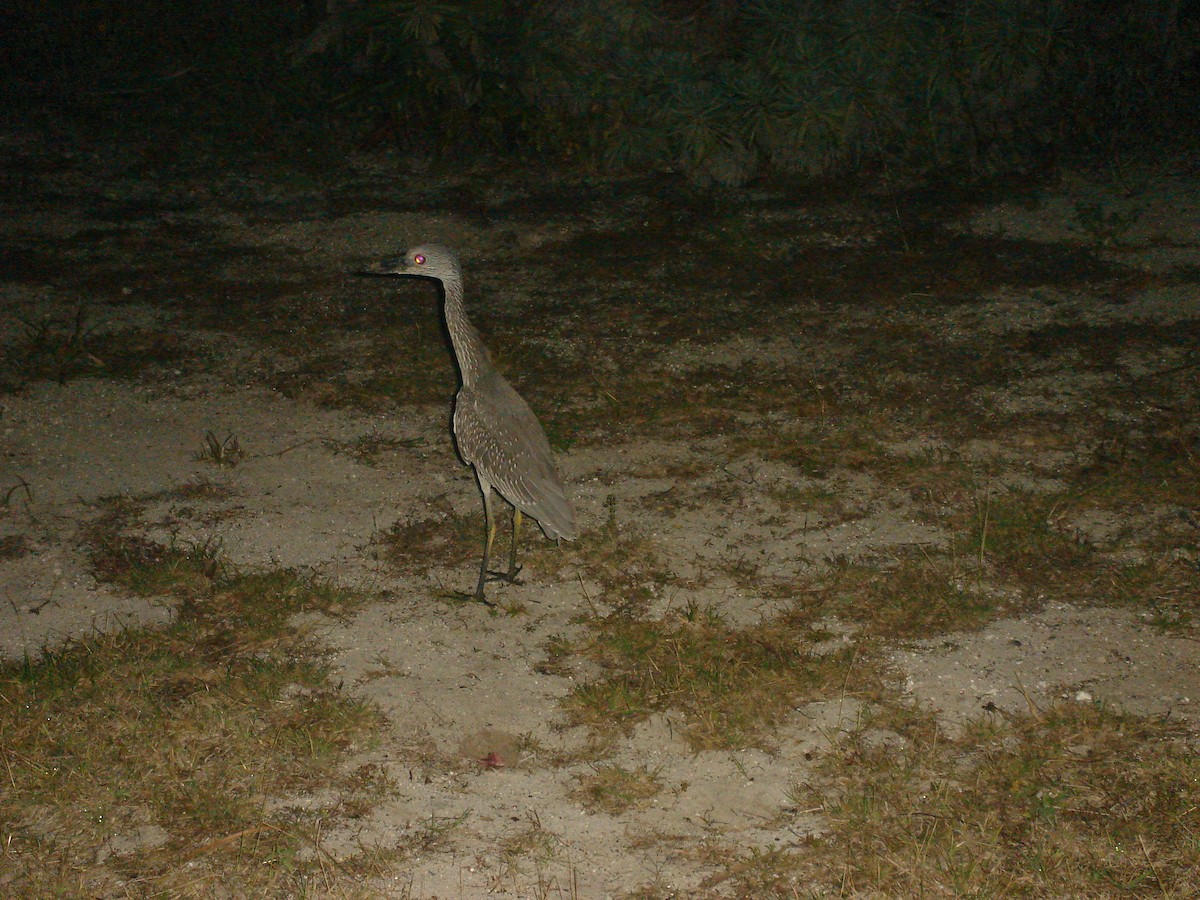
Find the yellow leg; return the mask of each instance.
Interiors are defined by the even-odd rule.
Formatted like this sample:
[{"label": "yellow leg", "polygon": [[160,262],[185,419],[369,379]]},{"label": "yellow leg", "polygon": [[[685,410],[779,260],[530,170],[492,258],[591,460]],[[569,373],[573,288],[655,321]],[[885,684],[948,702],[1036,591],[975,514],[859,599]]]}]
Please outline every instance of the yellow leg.
[{"label": "yellow leg", "polygon": [[487,579],[490,555],[495,533],[495,522],[493,513],[490,486],[481,480],[480,484],[484,499],[486,529],[485,544],[477,586],[475,598],[485,602],[484,586]]},{"label": "yellow leg", "polygon": [[514,508],[513,521],[513,531],[508,570],[506,578],[509,582],[514,582],[520,569],[516,562],[519,533],[523,515],[520,509]]}]

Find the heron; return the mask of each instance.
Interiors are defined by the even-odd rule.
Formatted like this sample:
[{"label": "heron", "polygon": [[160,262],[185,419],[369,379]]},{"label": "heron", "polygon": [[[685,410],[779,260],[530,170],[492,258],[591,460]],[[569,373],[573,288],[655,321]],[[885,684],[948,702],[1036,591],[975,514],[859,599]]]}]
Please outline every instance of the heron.
[{"label": "heron", "polygon": [[[396,258],[385,259],[376,270],[378,274],[422,277],[440,282],[445,320],[461,381],[455,398],[452,429],[460,458],[472,467],[483,498],[486,530],[482,559],[474,598],[486,604],[485,585],[490,579],[514,583],[520,570],[516,560],[518,538],[523,515],[535,519],[549,540],[574,540],[577,535],[575,511],[555,462],[543,428],[529,406],[496,368],[480,336],[465,313],[462,271],[458,258],[450,248],[437,244],[425,244],[408,249]],[[493,490],[513,507],[512,541],[507,572],[492,572],[489,566],[496,529]]]}]

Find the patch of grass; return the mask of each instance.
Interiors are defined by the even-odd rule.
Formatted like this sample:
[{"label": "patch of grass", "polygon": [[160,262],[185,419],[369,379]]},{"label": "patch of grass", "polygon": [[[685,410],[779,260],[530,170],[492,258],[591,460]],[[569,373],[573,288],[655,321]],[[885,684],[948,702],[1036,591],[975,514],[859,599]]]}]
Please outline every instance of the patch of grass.
[{"label": "patch of grass", "polygon": [[681,713],[686,723],[685,737],[696,748],[737,748],[764,743],[770,729],[784,720],[799,703],[827,695],[830,690],[858,690],[874,683],[866,651],[847,647],[820,654],[809,652],[822,636],[812,631],[807,614],[786,615],[743,630],[727,626],[713,612],[690,608],[660,619],[648,619],[626,610],[586,621],[593,632],[573,649],[603,668],[602,676],[578,686],[563,700],[568,722],[602,732],[616,728],[626,731],[655,713],[671,710]]},{"label": "patch of grass", "polygon": [[1100,435],[1093,452],[1072,471],[1072,491],[1078,496],[1078,505],[1109,509],[1119,513],[1151,503],[1160,505],[1173,504],[1186,508],[1194,505],[1200,493],[1200,426],[1186,410],[1178,410],[1169,415],[1158,416],[1146,423],[1147,427],[1134,431],[1126,427],[1109,429],[1108,433]]},{"label": "patch of grass", "polygon": [[558,882],[553,878],[547,879],[542,868],[557,858],[564,843],[561,837],[546,829],[536,811],[530,808],[516,831],[505,836],[498,847],[502,866],[493,880],[494,885],[512,884],[514,876],[523,874],[527,862],[531,859],[537,871],[537,882],[540,889],[531,896],[551,898],[565,895],[550,892],[551,882]]},{"label": "patch of grass", "polygon": [[30,553],[29,540],[25,534],[7,534],[0,537],[0,561],[20,559]]},{"label": "patch of grass", "polygon": [[[366,597],[329,582],[290,570],[238,573],[222,559],[215,542],[193,547],[165,546],[125,533],[139,508],[132,501],[115,501],[88,534],[97,577],[139,592],[172,596],[180,603],[174,622],[162,629],[139,628],[77,640],[36,660],[0,668],[0,744],[6,775],[6,801],[0,805],[0,829],[5,835],[5,890],[24,896],[119,893],[131,889],[169,895],[227,892],[241,896],[272,896],[301,892],[312,877],[330,877],[320,840],[321,830],[364,814],[392,791],[387,773],[377,767],[347,768],[348,756],[371,745],[384,718],[372,705],[340,692],[317,646],[293,617],[302,611],[345,614]],[[345,871],[379,862],[365,857],[340,864]]]},{"label": "patch of grass", "polygon": [[1157,359],[1175,349],[1186,352],[1195,347],[1200,334],[1200,321],[1185,321],[1162,324],[1149,320],[1120,321],[1099,323],[1089,322],[1074,312],[1057,320],[1024,334],[1010,350],[1044,361],[1051,360],[1064,364],[1066,378],[1079,369],[1117,374],[1122,377],[1114,383],[1112,392],[1114,402],[1128,401],[1128,391],[1140,394],[1166,389],[1152,384],[1154,379],[1130,379],[1122,363],[1124,359],[1137,358],[1141,353]]},{"label": "patch of grass", "polygon": [[887,562],[869,560],[853,562],[842,559],[834,560],[830,572],[820,577],[814,591],[825,612],[850,620],[863,626],[867,633],[893,639],[917,639],[947,632],[981,627],[1008,609],[978,581],[978,575],[968,566],[947,556],[923,552],[919,549],[892,554]]},{"label": "patch of grass", "polygon": [[630,615],[646,609],[650,602],[674,577],[660,556],[660,549],[635,526],[618,522],[616,497],[610,494],[605,503],[607,514],[604,524],[579,542],[574,554],[580,565],[602,588],[602,596],[593,599],[609,603]]},{"label": "patch of grass", "polygon": [[572,795],[588,808],[600,810],[613,815],[618,815],[629,809],[644,806],[662,791],[662,785],[657,773],[642,764],[631,770],[615,764],[599,764],[594,766],[592,772],[578,777],[579,785]]},{"label": "patch of grass", "polygon": [[[425,572],[431,565],[438,564],[450,567],[462,565],[473,559],[477,564],[483,548],[484,522],[482,505],[477,513],[458,514],[443,495],[424,504],[425,509],[433,511],[433,516],[398,521],[389,529],[376,535],[374,541],[383,559],[403,572]],[[502,523],[498,523],[495,547],[507,552],[506,532]]]},{"label": "patch of grass", "polygon": [[152,499],[160,498],[185,501],[226,499],[234,496],[234,490],[230,486],[214,482],[204,476],[197,476],[171,489],[166,490]]},{"label": "patch of grass", "polygon": [[418,447],[424,442],[420,439],[399,439],[380,434],[376,431],[371,431],[349,441],[338,441],[330,440],[323,442],[324,446],[336,454],[346,454],[359,463],[373,468],[378,464],[379,458],[385,454],[399,450]]},{"label": "patch of grass", "polygon": [[765,495],[778,503],[784,513],[791,514],[802,513],[819,507],[824,511],[833,510],[837,521],[842,522],[852,521],[864,514],[859,510],[852,510],[847,507],[846,498],[831,484],[815,481],[781,482],[767,485],[764,491]]},{"label": "patch of grass", "polygon": [[[1151,609],[1162,624],[1186,630],[1194,619],[1194,605],[1188,598],[1195,592],[1195,537],[1183,514],[1160,514],[1155,525],[1143,525],[1135,537],[1121,539],[1104,549],[1072,523],[1080,513],[1104,509],[1118,522],[1126,514],[1125,499],[1132,496],[1133,486],[1110,485],[1112,493],[1102,497],[1094,490],[1069,489],[1047,494],[1010,488],[1002,493],[981,493],[970,472],[938,469],[939,475],[901,468],[891,471],[888,479],[898,479],[925,511],[936,504],[936,511],[923,516],[951,536],[949,551],[918,547],[867,558],[830,557],[828,571],[815,573],[801,593],[828,613],[860,623],[870,635],[905,640],[982,627],[995,619],[1038,607],[1047,596],[1083,604],[1119,604]],[[758,575],[752,570],[742,574],[752,587]],[[797,596],[795,587],[776,586],[787,596]],[[758,590],[766,592],[771,587],[758,583]]]},{"label": "patch of grass", "polygon": [[167,596],[194,597],[208,594],[220,578],[227,574],[219,540],[215,538],[199,543],[160,543],[131,532],[134,522],[145,506],[144,500],[121,495],[104,498],[98,501],[103,513],[90,523],[86,532],[86,547],[93,572],[98,579],[120,586],[140,596]]},{"label": "patch of grass", "polygon": [[800,865],[795,854],[781,848],[752,849],[747,852],[738,852],[723,847],[706,854],[714,861],[719,861],[720,870],[704,880],[701,887],[708,890],[724,887],[723,896],[729,896],[728,891],[732,890],[732,897],[739,898],[768,898],[774,897],[791,898],[805,896],[801,892]]},{"label": "patch of grass", "polygon": [[100,331],[87,324],[85,310],[81,307],[72,320],[47,318],[37,322],[26,322],[17,340],[5,349],[0,366],[0,393],[13,393],[32,381],[54,381],[63,384],[80,377],[110,377],[128,379],[142,377],[153,368],[189,364],[199,358],[196,350],[177,334],[164,330],[136,327]]},{"label": "patch of grass", "polygon": [[737,423],[734,404],[726,389],[728,378],[724,372],[700,372],[689,374],[688,389],[681,391],[676,373],[630,367],[620,376],[607,380],[600,388],[592,387],[597,396],[594,403],[587,408],[585,417],[579,413],[560,413],[550,420],[555,431],[565,433],[573,431],[571,421],[586,421],[591,431],[609,441],[614,434],[624,436],[658,434],[675,436],[720,433],[733,430]]},{"label": "patch of grass", "polygon": [[878,466],[886,457],[886,445],[904,434],[905,429],[897,423],[892,414],[878,407],[865,414],[861,407],[843,412],[834,404],[825,408],[820,418],[803,416],[781,415],[749,424],[736,430],[732,439],[736,454],[753,454],[767,460],[777,460],[795,466],[801,475],[815,479],[827,478],[834,470],[862,471]]},{"label": "patch of grass", "polygon": [[1083,536],[1070,534],[1060,524],[1068,497],[1011,490],[1002,497],[979,500],[970,528],[960,540],[959,549],[963,557],[975,556],[984,561],[991,576],[1002,584],[1016,586],[1029,596],[1036,597],[1052,591],[1064,600],[1081,596],[1095,579],[1101,559],[1095,548]]},{"label": "patch of grass", "polygon": [[1095,202],[1075,201],[1075,212],[1078,226],[1068,226],[1085,234],[1095,243],[1108,247],[1120,245],[1128,232],[1141,218],[1145,211],[1145,207],[1137,207],[1126,210],[1107,208],[1104,203]]},{"label": "patch of grass", "polygon": [[545,658],[535,665],[535,671],[541,674],[556,677],[571,677],[574,673],[575,669],[572,663],[575,655],[575,644],[569,637],[559,634],[551,637],[546,641],[543,647]]},{"label": "patch of grass", "polygon": [[1156,553],[1144,561],[1107,564],[1096,589],[1095,601],[1129,607],[1138,611],[1159,627],[1194,637],[1200,628],[1200,606],[1196,601],[1200,588],[1200,553],[1194,544],[1190,551],[1175,547],[1166,552]]},{"label": "patch of grass", "polygon": [[825,787],[810,787],[816,805],[821,805],[831,832],[793,854],[804,883],[885,896],[1193,896],[1200,887],[1195,861],[1200,857],[1200,764],[1183,726],[1134,718],[1099,706],[1069,704],[1027,715],[979,721],[956,741],[946,737],[931,720],[910,712],[901,742],[871,742],[866,732],[851,737],[823,762]]},{"label": "patch of grass", "polygon": [[386,329],[364,338],[351,346],[333,346],[327,332],[314,336],[315,349],[299,355],[299,364],[288,370],[279,372],[269,379],[271,386],[290,398],[307,400],[328,408],[348,408],[379,412],[404,404],[449,403],[458,384],[453,359],[431,312],[427,322]]}]

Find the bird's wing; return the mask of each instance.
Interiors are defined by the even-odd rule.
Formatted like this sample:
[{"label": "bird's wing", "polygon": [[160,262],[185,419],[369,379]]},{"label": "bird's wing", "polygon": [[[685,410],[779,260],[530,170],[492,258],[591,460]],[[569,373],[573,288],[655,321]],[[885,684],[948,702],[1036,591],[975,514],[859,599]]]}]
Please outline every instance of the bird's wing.
[{"label": "bird's wing", "polygon": [[576,536],[575,512],[555,463],[542,427],[526,403],[497,372],[469,388],[464,386],[457,396],[454,417],[454,429],[460,452],[502,496],[525,514],[537,520],[549,537],[571,539]]}]

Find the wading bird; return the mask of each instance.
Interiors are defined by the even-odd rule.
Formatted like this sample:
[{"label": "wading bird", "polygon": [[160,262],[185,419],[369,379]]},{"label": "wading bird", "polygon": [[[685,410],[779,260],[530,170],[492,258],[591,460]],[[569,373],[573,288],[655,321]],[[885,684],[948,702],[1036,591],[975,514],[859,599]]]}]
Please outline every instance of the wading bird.
[{"label": "wading bird", "polygon": [[[454,405],[453,430],[460,457],[473,467],[484,502],[486,533],[482,560],[474,597],[485,602],[484,590],[487,580],[514,581],[520,569],[516,562],[518,535],[523,514],[536,520],[548,538],[572,540],[577,534],[574,508],[556,467],[544,432],[533,412],[493,364],[479,334],[466,316],[461,268],[455,253],[442,245],[428,244],[411,248],[397,258],[382,261],[377,274],[427,277],[441,283],[445,319],[462,381]],[[488,570],[496,528],[492,490],[513,506],[513,535],[507,571],[502,573]]]}]

